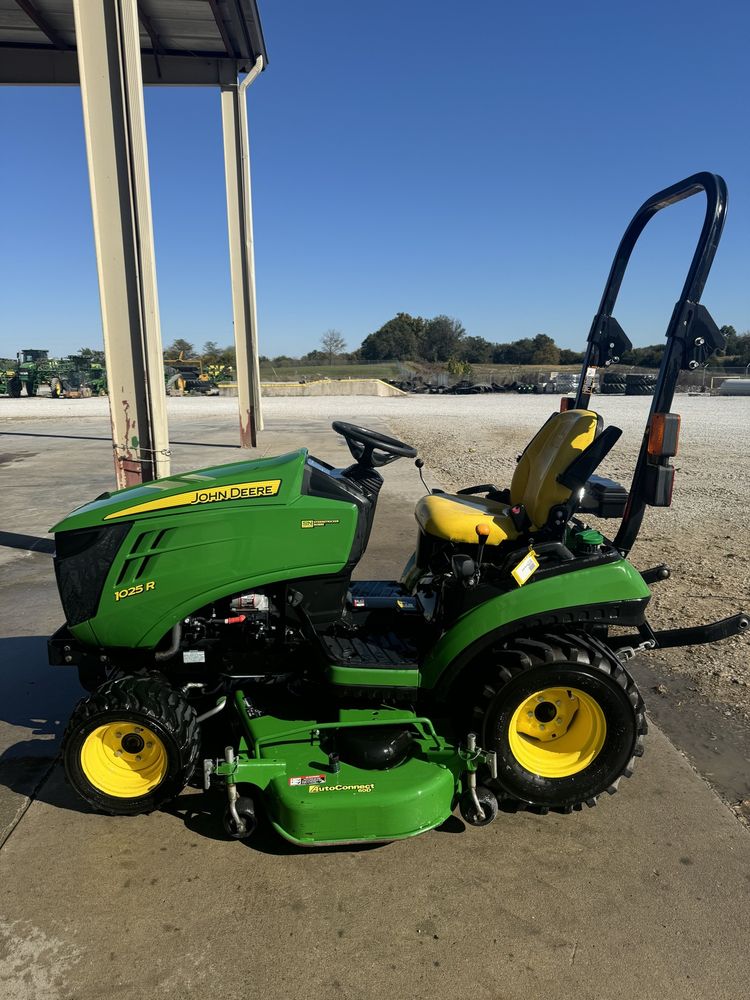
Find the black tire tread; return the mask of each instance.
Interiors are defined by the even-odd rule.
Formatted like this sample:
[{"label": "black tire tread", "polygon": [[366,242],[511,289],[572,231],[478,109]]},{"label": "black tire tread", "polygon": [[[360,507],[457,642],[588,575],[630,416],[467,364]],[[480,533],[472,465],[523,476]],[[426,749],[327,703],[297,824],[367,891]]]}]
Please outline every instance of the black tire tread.
[{"label": "black tire tread", "polygon": [[652,374],[647,374],[631,373],[626,376],[625,391],[625,395],[636,396],[653,395],[656,386],[657,376]]},{"label": "black tire tread", "polygon": [[[632,776],[636,758],[642,756],[644,751],[644,738],[648,731],[644,702],[634,680],[613,652],[604,644],[589,634],[566,632],[512,638],[494,650],[498,661],[485,679],[473,711],[473,724],[478,727],[484,720],[491,701],[508,681],[527,669],[559,663],[574,663],[586,665],[607,674],[625,691],[634,710],[636,725],[636,739],[631,758],[621,773],[605,790],[610,796],[617,792],[622,778]],[[545,815],[551,808],[544,805],[534,806],[515,799],[508,801],[506,797],[501,803],[506,810],[510,805],[514,810],[525,810]],[[557,812],[568,813],[580,810],[581,805],[553,809]],[[584,801],[591,808],[597,804],[597,796]]]},{"label": "black tire tread", "polygon": [[[70,718],[61,742],[63,756],[74,733],[96,717],[108,712],[119,711],[141,715],[146,719],[158,720],[171,734],[178,748],[182,764],[179,777],[183,787],[190,780],[198,760],[200,748],[200,728],[195,710],[181,693],[170,687],[160,674],[146,676],[125,676],[107,681],[86,698],[80,701]],[[98,805],[98,810],[115,815],[116,811]]]}]

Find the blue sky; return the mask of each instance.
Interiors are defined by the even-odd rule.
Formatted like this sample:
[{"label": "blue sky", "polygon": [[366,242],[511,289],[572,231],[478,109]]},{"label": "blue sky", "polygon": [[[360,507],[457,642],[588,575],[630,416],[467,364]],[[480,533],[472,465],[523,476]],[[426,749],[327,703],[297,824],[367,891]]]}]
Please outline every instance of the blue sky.
[{"label": "blue sky", "polygon": [[[399,310],[427,316],[443,313],[459,317],[469,333],[500,342],[546,332],[564,346],[581,347],[619,238],[635,208],[652,192],[700,169],[719,171],[729,183],[730,206],[725,235],[703,298],[717,322],[750,328],[750,157],[747,56],[750,10],[747,4],[671,2],[505,4],[495,0],[449,3],[438,0],[385,0],[377,5],[329,0],[259,0],[271,65],[249,90],[261,351],[268,355],[305,353],[331,327],[341,330],[351,348]],[[0,231],[0,356],[31,345],[63,353],[102,342],[79,92],[77,88],[0,88],[2,227]],[[219,99],[216,90],[147,89],[146,99],[163,342],[181,336],[195,343],[232,341]],[[615,314],[636,344],[659,342],[681,284],[702,216],[704,201],[697,197],[658,216],[644,236]]]}]

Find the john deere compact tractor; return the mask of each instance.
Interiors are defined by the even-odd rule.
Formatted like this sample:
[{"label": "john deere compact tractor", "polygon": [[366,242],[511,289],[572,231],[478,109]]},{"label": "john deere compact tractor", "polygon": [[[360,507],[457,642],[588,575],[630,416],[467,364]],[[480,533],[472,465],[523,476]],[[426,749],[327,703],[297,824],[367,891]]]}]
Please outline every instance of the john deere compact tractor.
[{"label": "john deere compact tractor", "polygon": [[[523,452],[509,486],[470,485],[454,494],[431,490],[416,504],[417,544],[399,580],[353,581],[351,577],[366,547],[383,481],[379,469],[399,458],[416,459],[415,448],[377,431],[337,421],[332,428],[347,441],[353,461],[337,469],[301,450],[280,456],[210,468],[106,494],[76,510],[56,526],[56,574],[67,622],[48,642],[52,664],[74,664],[90,694],[74,710],[63,740],[66,775],[78,794],[97,810],[122,816],[148,812],[177,796],[194,774],[223,795],[227,833],[249,838],[261,808],[277,832],[297,845],[386,841],[413,836],[442,824],[457,807],[467,824],[485,826],[502,810],[571,811],[615,791],[642,752],[647,726],[643,703],[626,663],[639,650],[716,641],[748,628],[744,613],[707,626],[653,632],[647,621],[650,585],[669,576],[666,566],[640,573],[627,560],[647,506],[670,505],[680,416],[669,412],[679,372],[702,364],[722,342],[718,329],[699,300],[724,224],[727,191],[721,178],[703,172],[658,193],[639,209],[622,239],[592,328],[577,393],[547,420]],[[612,314],[623,274],[640,232],[655,212],[703,190],[707,214],[690,269],[667,330],[664,356],[629,492],[595,472],[621,434],[589,407],[596,369],[610,366],[631,345]],[[612,541],[585,523],[588,515],[620,520]]]}]

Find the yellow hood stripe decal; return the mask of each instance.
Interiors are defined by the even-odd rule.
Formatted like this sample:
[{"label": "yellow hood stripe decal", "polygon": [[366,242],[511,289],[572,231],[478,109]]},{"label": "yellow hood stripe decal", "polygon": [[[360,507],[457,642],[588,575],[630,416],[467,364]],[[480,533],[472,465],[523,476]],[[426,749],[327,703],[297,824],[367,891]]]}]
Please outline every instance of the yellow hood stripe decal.
[{"label": "yellow hood stripe decal", "polygon": [[234,500],[271,497],[278,494],[281,484],[281,479],[234,484],[217,487],[206,487],[143,502],[127,508],[106,515],[104,519],[107,520],[184,506],[207,504]]}]

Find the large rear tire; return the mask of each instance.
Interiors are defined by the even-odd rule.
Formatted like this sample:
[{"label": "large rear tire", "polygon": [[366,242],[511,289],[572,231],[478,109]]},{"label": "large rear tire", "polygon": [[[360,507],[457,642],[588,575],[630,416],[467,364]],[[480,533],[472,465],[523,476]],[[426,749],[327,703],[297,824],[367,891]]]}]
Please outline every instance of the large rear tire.
[{"label": "large rear tire", "polygon": [[63,737],[63,760],[68,780],[78,794],[96,810],[113,815],[132,815],[151,812],[180,793],[193,773],[199,754],[199,726],[194,709],[182,695],[157,678],[127,676],[104,684],[76,707]]},{"label": "large rear tire", "polygon": [[7,383],[7,387],[8,395],[13,398],[18,398],[21,396],[22,382],[20,378],[16,376],[12,376]]},{"label": "large rear tire", "polygon": [[572,634],[516,638],[497,651],[497,665],[492,669],[475,710],[475,719],[482,729],[483,746],[496,752],[498,764],[497,793],[508,806],[569,812],[586,804],[592,807],[603,792],[615,793],[622,778],[631,775],[636,758],[643,754],[643,738],[647,731],[644,705],[633,679],[609,649],[593,637]]},{"label": "large rear tire", "polygon": [[607,372],[602,377],[599,390],[601,394],[625,394],[626,386],[626,375],[623,373],[611,372]]},{"label": "large rear tire", "polygon": [[626,375],[625,395],[630,396],[644,396],[653,395],[655,391],[657,376],[649,374],[639,374],[630,374]]}]

